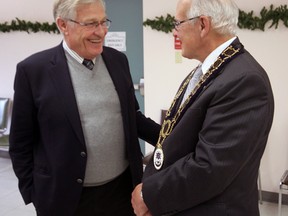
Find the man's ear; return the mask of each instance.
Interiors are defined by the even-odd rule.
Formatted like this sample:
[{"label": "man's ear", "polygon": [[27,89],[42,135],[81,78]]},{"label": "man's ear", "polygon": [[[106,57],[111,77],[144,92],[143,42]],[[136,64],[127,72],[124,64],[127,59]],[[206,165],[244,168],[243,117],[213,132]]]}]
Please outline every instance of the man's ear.
[{"label": "man's ear", "polygon": [[56,23],[59,29],[63,34],[67,34],[67,21],[63,20],[63,19],[58,17],[56,20]]},{"label": "man's ear", "polygon": [[199,20],[200,20],[201,35],[202,37],[207,35],[210,32],[211,28],[211,21],[209,17],[205,16],[200,16]]}]

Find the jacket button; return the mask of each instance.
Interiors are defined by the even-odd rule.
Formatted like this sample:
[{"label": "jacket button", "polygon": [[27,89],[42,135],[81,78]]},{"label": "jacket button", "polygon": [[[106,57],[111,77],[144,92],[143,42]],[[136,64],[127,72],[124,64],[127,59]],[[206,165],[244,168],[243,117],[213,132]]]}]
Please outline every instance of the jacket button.
[{"label": "jacket button", "polygon": [[83,180],[81,179],[77,179],[77,183],[82,184],[83,182]]},{"label": "jacket button", "polygon": [[85,152],[82,152],[80,153],[81,157],[84,157],[82,158],[86,157],[86,153]]}]

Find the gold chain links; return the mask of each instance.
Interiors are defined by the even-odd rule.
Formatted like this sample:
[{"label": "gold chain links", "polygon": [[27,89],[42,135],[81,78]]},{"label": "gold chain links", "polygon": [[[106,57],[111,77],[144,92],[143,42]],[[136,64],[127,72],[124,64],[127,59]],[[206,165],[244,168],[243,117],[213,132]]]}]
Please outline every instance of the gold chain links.
[{"label": "gold chain links", "polygon": [[169,109],[166,113],[166,115],[163,124],[162,124],[157,144],[156,143],[156,148],[158,148],[162,149],[162,145],[165,139],[169,136],[178,120],[181,115],[182,112],[187,105],[190,101],[193,96],[205,82],[213,73],[219,69],[219,67],[229,59],[233,57],[235,54],[239,52],[241,48],[235,48],[231,45],[224,50],[214,63],[209,69],[201,78],[197,84],[183,104],[181,105],[172,119],[172,120],[168,119],[168,118],[171,114],[171,112],[174,107],[176,103],[176,102],[190,81],[194,74],[197,68],[194,69],[189,75],[178,91],[173,100]]}]

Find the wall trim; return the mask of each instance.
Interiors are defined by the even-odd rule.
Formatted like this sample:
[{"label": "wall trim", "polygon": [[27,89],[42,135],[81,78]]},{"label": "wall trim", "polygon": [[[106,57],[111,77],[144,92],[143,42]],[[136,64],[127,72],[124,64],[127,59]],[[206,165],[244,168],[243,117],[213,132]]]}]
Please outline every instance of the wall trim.
[{"label": "wall trim", "polygon": [[[267,191],[262,191],[262,200],[266,202],[274,203],[278,203],[279,193]],[[282,192],[282,205],[288,205],[288,194],[283,194]]]}]

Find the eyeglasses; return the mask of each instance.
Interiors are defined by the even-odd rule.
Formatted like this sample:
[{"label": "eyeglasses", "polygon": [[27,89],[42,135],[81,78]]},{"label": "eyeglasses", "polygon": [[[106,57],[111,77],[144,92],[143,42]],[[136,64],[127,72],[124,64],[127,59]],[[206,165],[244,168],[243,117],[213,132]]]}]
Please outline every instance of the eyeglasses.
[{"label": "eyeglasses", "polygon": [[71,19],[67,19],[70,21],[77,24],[90,30],[91,29],[96,28],[100,25],[102,26],[100,27],[106,28],[108,29],[111,25],[111,23],[112,21],[108,19],[104,20],[105,21],[89,22],[79,22]]},{"label": "eyeglasses", "polygon": [[179,26],[184,23],[192,20],[200,17],[201,16],[197,16],[192,18],[191,18],[180,21],[178,21],[174,22],[174,28],[177,32],[179,30]]}]

